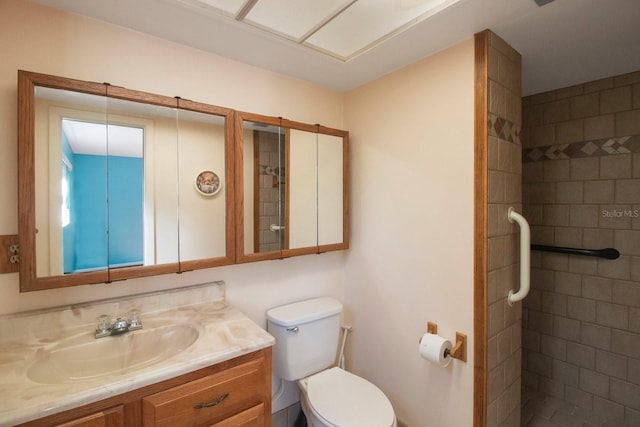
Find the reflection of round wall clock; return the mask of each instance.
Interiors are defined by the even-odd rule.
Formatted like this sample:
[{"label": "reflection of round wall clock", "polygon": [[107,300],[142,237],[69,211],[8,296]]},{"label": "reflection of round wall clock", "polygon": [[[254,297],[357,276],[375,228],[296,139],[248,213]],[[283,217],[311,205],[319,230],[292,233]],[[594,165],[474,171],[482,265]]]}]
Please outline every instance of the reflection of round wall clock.
[{"label": "reflection of round wall clock", "polygon": [[220,190],[221,186],[221,179],[215,172],[211,171],[203,171],[196,177],[195,184],[196,188],[199,193],[205,196],[213,196]]}]

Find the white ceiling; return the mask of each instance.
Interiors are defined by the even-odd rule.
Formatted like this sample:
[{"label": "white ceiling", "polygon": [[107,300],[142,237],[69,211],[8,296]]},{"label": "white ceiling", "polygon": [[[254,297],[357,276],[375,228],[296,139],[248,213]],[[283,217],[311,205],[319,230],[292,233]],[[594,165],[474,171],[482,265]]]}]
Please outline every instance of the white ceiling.
[{"label": "white ceiling", "polygon": [[[619,74],[640,70],[640,0],[556,0],[541,7],[531,0],[257,0],[183,0],[35,0],[40,3],[112,23],[308,81],[339,91],[346,91],[462,41],[485,29],[491,29],[521,53],[523,58],[523,94],[528,95]],[[433,2],[438,10],[451,5],[433,16],[427,8]]]}]

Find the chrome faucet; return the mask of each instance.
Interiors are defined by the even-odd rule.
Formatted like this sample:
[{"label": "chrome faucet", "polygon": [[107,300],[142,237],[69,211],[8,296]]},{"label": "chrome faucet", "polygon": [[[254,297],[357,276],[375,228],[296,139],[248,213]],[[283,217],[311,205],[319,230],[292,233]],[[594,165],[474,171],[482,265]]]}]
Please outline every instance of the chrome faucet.
[{"label": "chrome faucet", "polygon": [[128,312],[126,317],[119,317],[112,321],[110,316],[106,315],[102,315],[97,318],[97,323],[95,333],[95,339],[110,336],[120,335],[128,332],[142,328],[142,324],[139,318],[139,314],[135,309]]}]

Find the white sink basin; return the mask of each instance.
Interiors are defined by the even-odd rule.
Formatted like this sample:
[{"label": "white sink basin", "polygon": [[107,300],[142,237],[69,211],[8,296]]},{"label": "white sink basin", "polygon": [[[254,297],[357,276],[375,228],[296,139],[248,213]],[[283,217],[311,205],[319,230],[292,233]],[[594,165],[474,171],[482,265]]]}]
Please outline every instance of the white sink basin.
[{"label": "white sink basin", "polygon": [[76,338],[61,342],[51,350],[45,350],[39,353],[36,360],[28,369],[27,376],[33,381],[44,384],[55,384],[85,381],[112,375],[117,375],[161,362],[185,350],[195,342],[199,335],[198,330],[188,325],[169,325],[134,331],[121,335],[96,339],[85,335],[80,339]]}]

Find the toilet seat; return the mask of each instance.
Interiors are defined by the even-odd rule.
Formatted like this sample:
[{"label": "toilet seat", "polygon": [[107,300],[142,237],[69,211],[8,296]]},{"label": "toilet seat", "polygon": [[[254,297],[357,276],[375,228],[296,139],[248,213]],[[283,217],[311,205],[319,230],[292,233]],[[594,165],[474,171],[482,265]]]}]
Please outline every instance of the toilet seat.
[{"label": "toilet seat", "polygon": [[306,395],[306,400],[311,410],[329,426],[352,427],[390,427],[395,425],[395,415],[391,404],[383,392],[373,384],[362,378],[338,368],[334,367],[299,381]]}]

